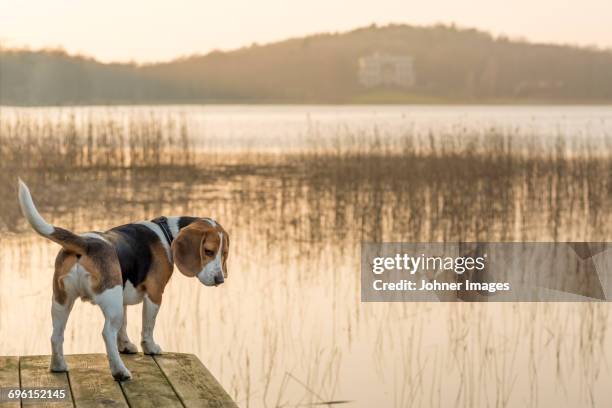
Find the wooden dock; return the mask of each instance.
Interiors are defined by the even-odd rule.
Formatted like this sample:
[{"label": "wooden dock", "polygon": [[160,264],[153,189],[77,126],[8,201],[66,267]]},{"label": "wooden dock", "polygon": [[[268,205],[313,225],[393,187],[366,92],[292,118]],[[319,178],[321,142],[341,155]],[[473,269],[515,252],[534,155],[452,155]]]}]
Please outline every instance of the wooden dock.
[{"label": "wooden dock", "polygon": [[67,355],[66,360],[69,369],[69,373],[50,373],[49,368],[50,356],[0,357],[0,390],[5,391],[10,388],[31,389],[64,389],[67,395],[65,399],[55,402],[24,399],[12,402],[0,401],[0,408],[37,407],[62,408],[75,407],[79,408],[108,407],[154,408],[173,407],[238,407],[208,370],[195,356],[190,354],[170,353],[152,357],[140,354],[122,355],[122,359],[132,374],[133,379],[119,383],[111,377],[106,354]]}]

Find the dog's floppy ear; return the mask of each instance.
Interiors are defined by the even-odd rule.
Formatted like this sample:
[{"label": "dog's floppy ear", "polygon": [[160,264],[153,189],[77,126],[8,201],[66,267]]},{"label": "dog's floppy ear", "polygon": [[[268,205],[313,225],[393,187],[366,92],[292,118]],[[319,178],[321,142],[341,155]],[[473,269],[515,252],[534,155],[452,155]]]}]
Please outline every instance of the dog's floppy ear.
[{"label": "dog's floppy ear", "polygon": [[202,270],[202,257],[201,253],[202,243],[206,236],[206,232],[199,228],[189,226],[182,229],[178,235],[172,243],[172,251],[174,262],[182,273],[187,276],[192,277],[196,276]]}]

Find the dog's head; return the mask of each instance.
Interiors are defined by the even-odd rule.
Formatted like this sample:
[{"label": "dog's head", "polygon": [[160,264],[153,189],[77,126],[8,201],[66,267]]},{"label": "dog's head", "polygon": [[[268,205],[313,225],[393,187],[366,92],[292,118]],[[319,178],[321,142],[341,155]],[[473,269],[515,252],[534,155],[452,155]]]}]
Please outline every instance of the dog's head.
[{"label": "dog's head", "polygon": [[172,251],[174,262],[183,274],[190,277],[196,276],[205,286],[216,286],[223,283],[228,274],[226,264],[229,252],[229,236],[220,224],[210,219],[198,219],[182,229],[172,243]]}]

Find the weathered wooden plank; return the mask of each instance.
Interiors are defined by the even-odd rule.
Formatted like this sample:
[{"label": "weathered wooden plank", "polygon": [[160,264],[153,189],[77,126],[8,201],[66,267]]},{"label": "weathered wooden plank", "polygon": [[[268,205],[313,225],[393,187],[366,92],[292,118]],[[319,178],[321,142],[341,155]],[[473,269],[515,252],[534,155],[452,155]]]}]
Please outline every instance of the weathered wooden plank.
[{"label": "weathered wooden plank", "polygon": [[122,359],[132,374],[133,379],[121,383],[121,386],[131,408],[148,408],[171,407],[183,407],[183,405],[152,357],[140,354],[122,355]]},{"label": "weathered wooden plank", "polygon": [[[73,407],[73,399],[77,408],[91,408],[101,406],[123,408],[130,408],[189,407],[237,407],[230,397],[201,362],[194,355],[169,353],[162,356],[151,357],[140,354],[121,356],[133,375],[133,379],[120,384],[114,381],[109,370],[106,354],[73,355],[65,357],[71,373],[52,373],[47,370],[51,356],[14,357],[0,357],[0,387],[20,387],[19,369],[21,369],[21,388],[61,388],[66,390],[68,398],[59,402],[23,400],[23,406],[56,408]],[[19,402],[9,404],[3,403],[2,408],[20,408]]]},{"label": "weathered wooden plank", "polygon": [[[18,389],[20,385],[19,380],[19,357],[0,357],[0,388],[13,388]],[[4,402],[0,398],[0,403],[2,403],[2,408],[19,408],[21,405],[19,401],[9,402]]]},{"label": "weathered wooden plank", "polygon": [[121,387],[113,378],[110,371],[107,356],[104,354],[89,354],[85,355],[72,355],[66,356],[66,361],[69,368],[69,379],[75,405],[78,408],[110,407],[115,408],[128,408],[128,405],[123,394]]},{"label": "weathered wooden plank", "polygon": [[210,372],[199,360],[196,356],[189,354],[172,353],[153,357],[178,395],[186,407],[213,407],[217,408],[226,407],[238,407]]},{"label": "weathered wooden plank", "polygon": [[53,373],[49,371],[50,356],[26,356],[20,358],[21,388],[40,388],[45,389],[54,388],[58,388],[66,390],[67,398],[63,401],[53,402],[37,400],[32,400],[22,399],[22,406],[46,408],[71,408],[73,407],[68,378],[66,373]]}]

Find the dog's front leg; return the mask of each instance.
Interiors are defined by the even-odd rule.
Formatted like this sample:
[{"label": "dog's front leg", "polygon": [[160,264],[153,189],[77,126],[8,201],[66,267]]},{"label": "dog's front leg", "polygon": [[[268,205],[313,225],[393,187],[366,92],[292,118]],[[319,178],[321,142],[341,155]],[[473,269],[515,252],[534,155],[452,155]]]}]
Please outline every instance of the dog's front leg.
[{"label": "dog's front leg", "polygon": [[106,290],[96,297],[96,302],[101,308],[105,318],[105,322],[102,334],[104,339],[111,372],[114,378],[121,381],[131,378],[131,374],[124,364],[120,357],[117,343],[118,337],[118,333],[123,323],[123,300],[122,287],[119,285],[111,289]]},{"label": "dog's front leg", "polygon": [[142,338],[141,345],[145,354],[161,354],[162,352],[160,346],[156,344],[153,338],[153,333],[158,312],[160,305],[153,302],[148,295],[144,295],[143,306]]},{"label": "dog's front leg", "polygon": [[51,338],[52,350],[52,357],[50,366],[50,370],[54,372],[63,372],[68,370],[65,362],[63,350],[64,334],[68,318],[74,303],[74,299],[65,299],[63,304],[56,301],[54,296],[52,303],[52,318],[53,330]]}]

